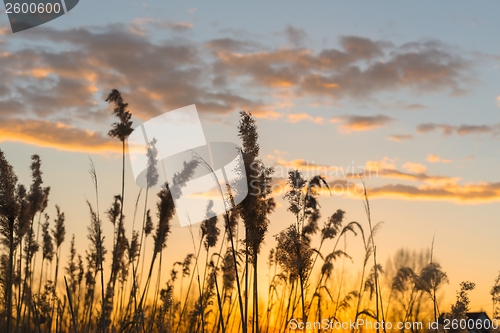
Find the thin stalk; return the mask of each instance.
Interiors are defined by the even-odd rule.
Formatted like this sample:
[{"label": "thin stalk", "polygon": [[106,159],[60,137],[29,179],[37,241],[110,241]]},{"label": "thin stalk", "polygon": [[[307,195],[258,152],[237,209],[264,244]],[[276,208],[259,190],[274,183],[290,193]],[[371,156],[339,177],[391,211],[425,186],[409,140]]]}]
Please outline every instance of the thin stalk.
[{"label": "thin stalk", "polygon": [[[149,188],[150,187],[146,188],[145,199],[144,207],[143,220],[141,232],[141,238],[139,247],[139,251],[138,264],[139,264],[141,258],[143,247],[143,240],[144,242],[144,251],[145,251],[147,240],[147,235],[145,239],[144,238],[144,232],[146,220],[147,210],[148,196]],[[142,265],[140,278],[138,283],[139,287],[142,283],[142,279],[144,271],[144,269],[145,255],[142,259]]]},{"label": "thin stalk", "polygon": [[[42,212],[40,211],[39,215],[37,231],[36,236],[36,243],[39,244],[39,233],[41,222],[40,223],[41,219]],[[36,270],[36,260],[37,252],[35,252],[32,261],[32,271],[35,272]],[[34,275],[33,273],[31,276],[30,285],[31,289],[32,288]],[[42,260],[42,264],[43,266],[43,262]]]},{"label": "thin stalk", "polygon": [[[23,287],[21,283],[19,283],[18,288],[17,310],[16,323],[16,327],[15,331],[18,332],[20,321],[20,316],[22,304],[21,290],[22,292]],[[22,278],[22,241],[23,237],[20,237],[19,244],[19,262],[18,273],[19,279],[21,282]]]},{"label": "thin stalk", "polygon": [[70,312],[72,319],[73,326],[74,330],[75,333],[78,333],[77,324],[77,323],[73,307],[72,297],[67,281],[66,276],[64,276],[65,285],[66,287],[66,291],[68,299]]},{"label": "thin stalk", "polygon": [[[101,286],[101,301],[102,306],[101,317],[102,333],[106,333],[106,327],[104,319],[104,311],[105,297],[104,284],[103,261],[103,255],[101,229],[99,226],[98,231],[98,235],[100,247],[99,250],[100,272]],[[96,208],[97,220],[100,225],[99,201],[98,186],[98,180],[94,164],[92,160],[89,156],[91,166],[90,167],[90,173],[92,180],[94,184],[96,196]]]},{"label": "thin stalk", "polygon": [[219,310],[219,323],[221,324],[222,328],[222,333],[225,333],[225,327],[223,319],[223,309],[220,295],[218,286],[217,277],[215,277],[215,285],[217,293],[217,298]]},{"label": "thin stalk", "polygon": [[[245,297],[244,304],[245,302],[244,320],[245,326],[247,326],[248,320],[248,282],[249,262],[249,254],[248,256],[249,251],[248,240],[248,234],[249,232],[247,227],[246,229],[245,252],[245,271],[246,273],[244,278],[245,284],[245,288],[244,299]],[[254,333],[253,330],[253,319],[252,322],[252,333]]]},{"label": "thin stalk", "polygon": [[36,326],[37,328],[38,333],[42,333],[40,323],[40,321],[37,308],[36,305],[36,303],[32,297],[31,303],[32,302],[33,307],[33,311],[35,315]]},{"label": "thin stalk", "polygon": [[258,264],[257,257],[257,252],[255,248],[254,250],[254,260],[253,264],[254,268],[254,309],[255,325],[255,332],[259,333],[259,316],[258,291],[258,277],[257,262]]},{"label": "thin stalk", "polygon": [[232,232],[231,228],[228,226],[230,225],[229,221],[229,217],[227,211],[225,212],[226,224],[226,228],[228,229],[229,237],[230,238],[233,257],[233,262],[235,270],[237,290],[238,292],[238,297],[240,309],[240,313],[242,320],[242,327],[243,333],[247,333],[247,331],[246,322],[243,322],[244,317],[243,304],[240,284],[238,271],[237,266],[237,261]]},{"label": "thin stalk", "polygon": [[[186,298],[180,315],[179,320],[177,327],[175,331],[177,333],[181,324],[182,318],[186,309],[189,295],[192,284],[194,277],[194,271],[193,274],[192,273],[191,278],[186,295]],[[200,241],[200,247],[199,245],[198,251],[195,263],[198,259],[200,254],[201,249],[202,239]]]},{"label": "thin stalk", "polygon": [[[337,313],[340,299],[341,291],[342,287],[344,278],[345,270],[345,257],[343,257],[341,274],[341,278],[337,295],[336,303],[335,307],[335,311],[333,317],[335,320]],[[346,236],[344,233],[344,252],[346,252],[346,246],[347,248],[346,240]]]}]

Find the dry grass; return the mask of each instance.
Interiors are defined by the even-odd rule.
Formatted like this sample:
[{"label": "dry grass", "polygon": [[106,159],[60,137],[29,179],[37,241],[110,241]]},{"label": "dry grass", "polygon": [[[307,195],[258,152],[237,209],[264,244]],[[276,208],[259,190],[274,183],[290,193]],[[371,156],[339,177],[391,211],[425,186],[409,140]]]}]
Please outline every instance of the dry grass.
[{"label": "dry grass", "polygon": [[[438,264],[425,254],[397,253],[388,264],[389,270],[386,274],[377,260],[375,236],[380,224],[372,224],[368,192],[363,199],[367,217],[367,222],[345,222],[346,213],[340,209],[326,218],[322,217],[319,203],[321,188],[329,185],[319,175],[307,180],[297,171],[290,171],[286,198],[291,223],[275,237],[278,245],[268,254],[261,254],[261,244],[272,236],[266,235],[275,203],[270,192],[272,169],[265,166],[259,158],[257,125],[250,113],[242,112],[239,127],[248,179],[256,182],[261,190],[259,196],[249,196],[241,204],[225,213],[221,224],[216,217],[202,222],[200,235],[193,235],[193,253],[180,254],[169,250],[167,246],[175,209],[171,193],[180,193],[182,181],[167,184],[157,195],[156,219],[147,207],[149,188],[157,183],[155,140],[148,146],[148,186],[144,198],[134,199],[135,213],[144,199],[141,228],[135,229],[135,214],[132,222],[127,223],[123,214],[125,187],[122,179],[121,194],[114,197],[105,216],[114,225],[113,244],[110,255],[104,246],[97,171],[91,161],[90,175],[95,187],[96,199],[94,204],[89,203],[88,247],[84,254],[78,254],[74,246],[74,237],[69,255],[61,253],[61,246],[66,240],[64,211],[57,206],[57,216],[52,221],[46,213],[49,191],[43,184],[40,158],[34,154],[31,165],[33,180],[29,190],[18,184],[13,170],[0,150],[0,227],[2,246],[0,250],[0,286],[2,295],[0,306],[2,332],[30,333],[159,332],[244,332],[285,332],[291,319],[315,321],[327,320],[344,322],[361,318],[372,321],[425,321],[439,316],[438,292],[441,285],[447,282],[446,275]],[[114,115],[119,119],[109,134],[123,142],[130,133],[130,114],[119,92],[114,89],[107,100],[115,105]],[[353,273],[345,270],[345,263],[351,261],[346,239],[360,236],[364,249],[364,260],[359,264],[359,276],[353,280]],[[194,159],[175,179],[187,179],[201,162]],[[39,271],[35,269],[33,257],[39,250],[39,235],[41,239],[42,265]],[[64,258],[68,258],[64,271],[65,293],[57,289]],[[178,259],[168,270],[162,267],[166,256]],[[263,266],[262,257],[267,258],[268,280],[262,279]],[[241,223],[245,231],[242,239],[236,239],[236,226]],[[146,251],[153,253],[145,274]],[[495,287],[491,292],[497,305],[499,288]],[[131,240],[127,236],[126,225],[131,225]],[[464,309],[455,308],[456,312],[463,316]],[[38,214],[38,226],[33,224]],[[462,304],[466,302],[466,296],[462,295]]]}]

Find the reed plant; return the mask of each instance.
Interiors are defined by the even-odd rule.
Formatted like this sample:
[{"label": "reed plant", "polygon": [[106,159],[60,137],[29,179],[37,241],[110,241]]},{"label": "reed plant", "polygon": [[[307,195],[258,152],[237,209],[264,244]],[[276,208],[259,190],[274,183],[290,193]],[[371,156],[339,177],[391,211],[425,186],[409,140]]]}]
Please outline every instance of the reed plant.
[{"label": "reed plant", "polygon": [[[341,209],[328,212],[319,205],[323,194],[329,194],[329,180],[317,175],[307,179],[297,170],[289,171],[284,199],[291,221],[275,235],[269,235],[272,214],[278,204],[272,193],[273,171],[261,158],[257,121],[250,112],[241,112],[237,130],[242,143],[241,151],[250,193],[239,205],[235,204],[230,190],[217,180],[219,194],[228,193],[224,198],[225,212],[217,217],[213,212],[213,203],[207,207],[207,218],[199,225],[190,227],[194,249],[182,252],[168,246],[175,231],[172,227],[175,211],[174,200],[181,195],[186,182],[203,166],[214,172],[207,162],[195,156],[156,193],[156,206],[151,205],[149,197],[158,180],[156,139],[152,139],[144,151],[148,159],[147,188],[132,199],[125,195],[125,141],[131,131],[131,113],[119,90],[112,90],[105,101],[113,105],[113,114],[116,118],[109,135],[120,140],[122,147],[121,184],[116,183],[116,196],[108,198],[107,209],[101,210],[97,172],[92,161],[90,172],[95,191],[95,200],[87,203],[88,214],[87,242],[83,245],[75,235],[66,243],[67,220],[62,206],[48,203],[49,194],[60,189],[46,186],[42,180],[41,157],[35,154],[30,161],[31,183],[29,187],[20,184],[4,153],[0,150],[0,326],[2,332],[17,333],[141,333],[190,332],[194,333],[261,332],[270,333],[287,331],[292,319],[304,321],[326,319],[341,321],[364,319],[373,321],[398,320],[421,320],[424,313],[437,319],[441,314],[439,301],[442,287],[449,279],[437,260],[427,255],[413,259],[404,251],[396,253],[391,263],[382,268],[376,250],[386,245],[375,241],[381,225],[372,221],[372,205],[366,186],[361,200],[364,204],[366,222],[348,221],[348,212]],[[458,302],[449,312],[458,319],[468,307],[466,294],[473,287],[462,284]],[[500,299],[497,280],[491,294],[496,310]],[[103,223],[112,223],[113,235],[103,235]],[[124,210],[134,209],[134,217],[125,219]],[[360,261],[350,254],[358,250],[363,253]],[[350,237],[357,237],[360,241],[350,242]],[[86,250],[78,253],[82,245]],[[271,249],[267,254],[265,244]],[[353,248],[361,243],[361,249]]]}]

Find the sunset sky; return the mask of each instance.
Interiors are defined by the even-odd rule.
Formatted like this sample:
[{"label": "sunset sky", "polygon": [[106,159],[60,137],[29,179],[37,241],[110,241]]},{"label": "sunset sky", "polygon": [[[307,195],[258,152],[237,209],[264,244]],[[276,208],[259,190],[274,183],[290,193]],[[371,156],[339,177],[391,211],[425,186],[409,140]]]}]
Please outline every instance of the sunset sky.
[{"label": "sunset sky", "polygon": [[[39,27],[12,35],[3,7],[0,13],[0,146],[23,184],[29,184],[30,155],[37,153],[42,157],[45,186],[51,186],[48,213],[54,217],[57,203],[66,214],[67,224],[66,251],[73,232],[81,254],[87,248],[88,200],[96,203],[89,171],[89,155],[94,161],[99,178],[100,212],[108,208],[121,188],[121,143],[106,136],[112,122],[111,107],[103,100],[113,87],[121,91],[134,117],[134,126],[170,110],[196,103],[208,141],[240,142],[237,136],[238,110],[250,110],[258,121],[262,159],[278,171],[294,167],[322,172],[337,191],[320,199],[324,219],[340,208],[347,212],[347,219],[367,224],[361,199],[347,190],[339,194],[346,181],[358,184],[360,180],[340,174],[365,169],[378,171],[365,176],[374,222],[385,222],[377,236],[377,254],[382,265],[398,248],[429,249],[435,236],[434,254],[449,277],[441,307],[449,308],[461,281],[470,280],[478,285],[471,294],[472,310],[491,309],[489,292],[500,268],[500,172],[500,37],[499,4],[491,2],[481,8],[474,2],[433,3],[384,1],[363,3],[322,1],[169,1],[129,2],[110,0],[104,2],[81,1],[69,14]],[[266,250],[275,244],[273,236],[294,221],[279,190],[283,181],[277,173],[275,193],[278,203],[266,241]],[[192,249],[189,231],[176,223],[165,253],[174,253],[176,261]],[[128,234],[131,229],[134,204],[139,190],[127,164],[125,210]],[[361,250],[360,240],[350,237],[349,246],[354,256],[353,277],[362,264],[356,254]],[[112,224],[105,220],[106,240],[111,244]],[[151,208],[157,199],[150,194]]]}]

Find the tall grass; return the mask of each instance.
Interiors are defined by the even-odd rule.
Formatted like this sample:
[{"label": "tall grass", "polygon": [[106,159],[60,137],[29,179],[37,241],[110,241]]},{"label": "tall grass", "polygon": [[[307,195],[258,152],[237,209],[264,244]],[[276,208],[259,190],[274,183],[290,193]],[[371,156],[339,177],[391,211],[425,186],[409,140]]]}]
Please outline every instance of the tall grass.
[{"label": "tall grass", "polygon": [[[125,199],[124,174],[126,166],[122,164],[121,194],[105,199],[109,208],[102,214],[100,206],[98,176],[92,161],[90,172],[96,195],[94,204],[87,201],[89,217],[86,252],[78,253],[74,234],[70,242],[66,242],[66,218],[62,208],[55,204],[55,215],[51,218],[46,211],[49,191],[42,184],[41,159],[36,154],[31,161],[32,183],[28,190],[19,183],[12,167],[0,149],[0,307],[2,332],[29,333],[166,332],[221,333],[230,332],[282,332],[287,330],[292,319],[302,321],[325,319],[343,322],[361,318],[372,321],[389,320],[421,320],[426,314],[438,318],[440,289],[447,280],[446,274],[436,260],[425,256],[410,265],[409,255],[399,251],[383,270],[376,253],[384,244],[376,244],[375,236],[381,225],[372,221],[372,209],[366,187],[363,200],[367,222],[347,222],[348,213],[339,208],[324,219],[320,202],[331,184],[317,174],[307,180],[297,169],[289,173],[286,195],[289,221],[277,235],[267,235],[276,204],[271,192],[272,172],[260,159],[257,124],[251,113],[242,112],[238,127],[247,179],[258,192],[250,195],[239,205],[230,204],[220,220],[211,214],[212,207],[207,207],[207,220],[192,229],[194,253],[184,253],[168,248],[175,211],[173,195],[180,195],[185,180],[190,178],[203,161],[194,159],[157,193],[155,209],[148,208],[148,192],[157,182],[155,140],[146,149],[150,167],[140,230],[135,230],[135,219],[141,196],[129,203]],[[106,100],[114,105],[114,113],[118,118],[109,134],[121,140],[123,158],[126,150],[124,141],[130,132],[130,112],[118,91],[113,90]],[[106,248],[101,215],[113,223],[113,239],[109,255]],[[352,245],[361,244],[362,260],[357,262],[348,254],[356,250]],[[135,204],[133,221],[124,218],[124,207]],[[268,253],[263,253],[263,244],[274,237],[277,245]],[[36,270],[35,254],[39,245],[41,249],[41,270]],[[497,280],[492,295],[495,307],[499,303]],[[451,313],[458,317],[464,311],[454,307]],[[353,271],[348,272],[348,265],[361,275],[353,279]],[[169,271],[164,267],[167,261],[175,262]],[[125,235],[129,223],[131,227],[130,240]],[[42,234],[34,221],[37,213]],[[267,269],[259,258],[268,258]],[[240,239],[237,231],[240,226],[244,232]],[[65,289],[58,287],[63,277]],[[463,292],[470,290],[470,285],[465,285]],[[461,304],[467,303],[462,294]],[[32,281],[39,281],[35,289]]]}]

